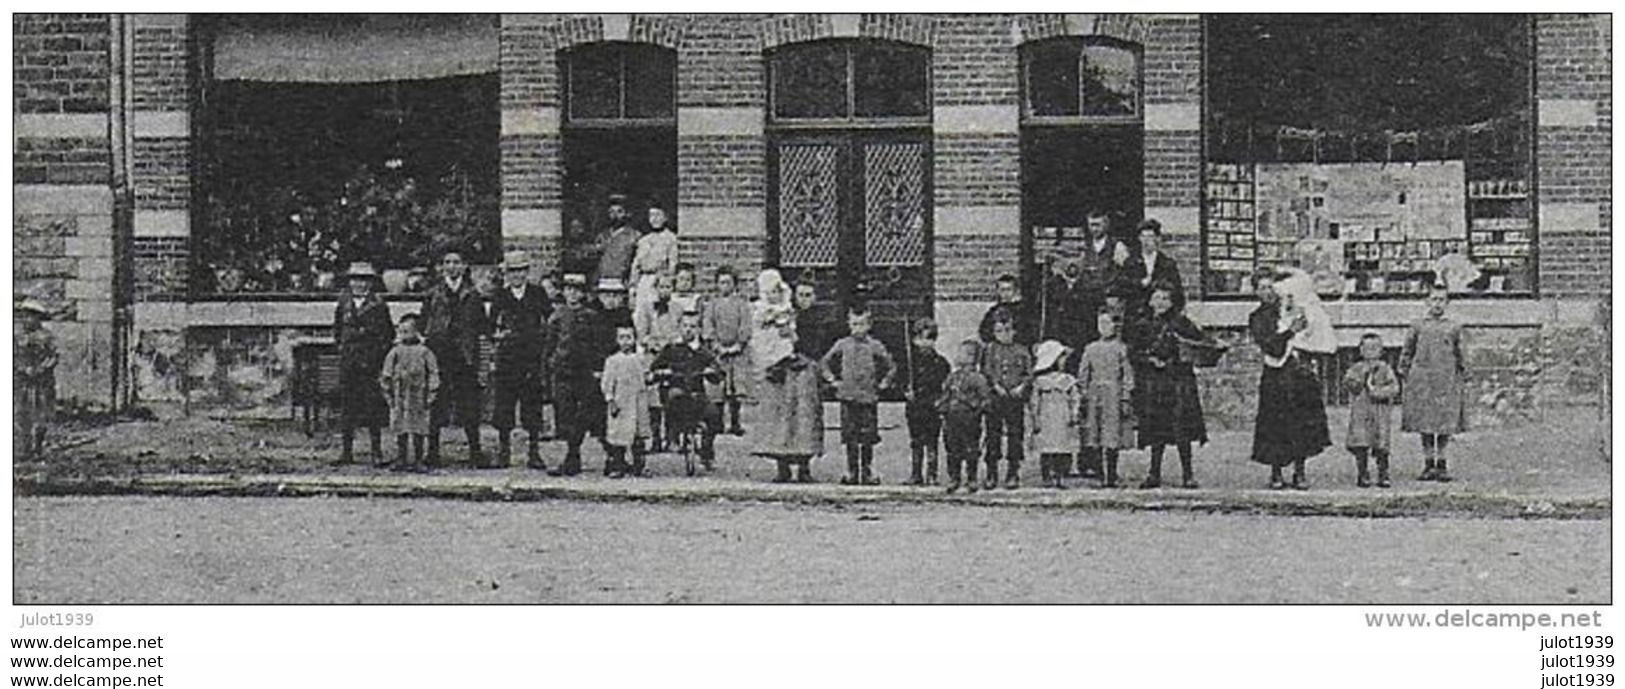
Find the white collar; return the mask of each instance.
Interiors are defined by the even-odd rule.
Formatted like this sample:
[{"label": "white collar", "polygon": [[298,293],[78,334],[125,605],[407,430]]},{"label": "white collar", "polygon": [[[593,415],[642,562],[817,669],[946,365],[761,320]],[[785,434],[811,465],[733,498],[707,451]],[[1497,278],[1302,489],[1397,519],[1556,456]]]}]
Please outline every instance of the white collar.
[{"label": "white collar", "polygon": [[526,291],[527,285],[521,285],[517,287],[510,287],[509,290],[515,299],[522,299]]},{"label": "white collar", "polygon": [[444,284],[453,292],[460,291],[464,279],[460,278],[454,281],[448,278],[444,280]]}]

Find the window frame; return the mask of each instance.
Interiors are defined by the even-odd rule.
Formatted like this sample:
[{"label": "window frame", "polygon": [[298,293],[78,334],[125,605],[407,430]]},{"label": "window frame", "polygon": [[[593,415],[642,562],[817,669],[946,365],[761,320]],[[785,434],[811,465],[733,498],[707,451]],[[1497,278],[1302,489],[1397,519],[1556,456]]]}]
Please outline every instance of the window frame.
[{"label": "window frame", "polygon": [[[1021,122],[1026,125],[1123,125],[1143,123],[1146,105],[1145,100],[1144,45],[1107,36],[1085,36],[1063,36],[1026,42],[1018,49]],[[1134,113],[1117,115],[1086,115],[1081,112],[1084,104],[1082,70],[1085,63],[1085,48],[1099,46],[1125,51],[1134,59]],[[1071,43],[1075,49],[1079,72],[1075,92],[1078,100],[1080,115],[1035,115],[1030,87],[1032,63],[1031,53],[1039,48]]]},{"label": "window frame", "polygon": [[[558,51],[562,124],[571,127],[606,129],[628,127],[675,127],[677,123],[677,93],[678,83],[677,54],[675,50],[657,44],[629,41],[598,41],[574,46]],[[592,50],[615,51],[619,70],[617,88],[619,117],[576,117],[573,112],[574,102],[573,84],[577,58],[582,52]],[[671,117],[627,117],[628,62],[634,50],[653,49],[669,57],[671,89]]]},{"label": "window frame", "polygon": [[[845,129],[890,129],[906,127],[931,127],[934,104],[934,72],[931,59],[932,53],[930,48],[906,42],[877,38],[838,38],[794,43],[769,49],[766,55],[767,108],[766,113],[768,126],[778,129],[809,129],[839,127]],[[894,116],[861,116],[857,114],[857,90],[855,50],[868,45],[885,45],[917,52],[923,59],[921,63],[924,73],[924,112],[920,115]],[[786,117],[776,114],[780,88],[776,77],[782,59],[792,51],[838,48],[844,57],[845,73],[845,117]]]}]

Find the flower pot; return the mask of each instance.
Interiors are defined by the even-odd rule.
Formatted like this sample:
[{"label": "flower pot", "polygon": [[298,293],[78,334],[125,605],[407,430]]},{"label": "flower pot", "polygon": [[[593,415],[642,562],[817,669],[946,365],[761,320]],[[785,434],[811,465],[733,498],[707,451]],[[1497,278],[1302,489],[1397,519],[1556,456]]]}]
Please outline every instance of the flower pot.
[{"label": "flower pot", "polygon": [[409,271],[402,269],[385,269],[382,274],[382,279],[387,292],[397,294],[405,292],[409,275]]}]

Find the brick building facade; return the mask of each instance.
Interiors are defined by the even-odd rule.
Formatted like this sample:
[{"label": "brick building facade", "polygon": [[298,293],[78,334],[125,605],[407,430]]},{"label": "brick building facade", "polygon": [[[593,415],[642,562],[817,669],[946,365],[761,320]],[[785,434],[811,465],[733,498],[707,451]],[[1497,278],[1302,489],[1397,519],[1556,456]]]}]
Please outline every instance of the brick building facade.
[{"label": "brick building facade", "polygon": [[[1059,37],[1101,38],[1136,51],[1140,98],[1133,126],[1141,143],[1143,201],[1134,214],[1160,219],[1189,286],[1202,285],[1203,18],[1197,15],[865,15],[502,15],[497,21],[500,130],[501,246],[531,251],[543,265],[556,265],[565,253],[567,195],[564,153],[569,127],[560,52],[605,41],[653,44],[675,52],[676,213],[682,229],[682,256],[706,269],[722,264],[754,271],[773,255],[773,152],[784,131],[771,118],[769,54],[782,47],[832,39],[887,41],[929,53],[929,114],[925,121],[928,242],[924,303],[944,324],[944,343],[967,335],[992,294],[995,275],[1020,272],[1029,258],[1023,238],[1022,45]],[[291,342],[331,323],[328,299],[210,298],[188,290],[195,238],[208,231],[195,211],[197,62],[203,58],[197,18],[184,15],[21,15],[15,16],[14,286],[66,307],[67,317],[52,324],[63,346],[62,395],[91,401],[254,406],[285,399]],[[1533,17],[1539,294],[1527,299],[1463,300],[1456,314],[1470,324],[1472,379],[1485,412],[1527,419],[1547,406],[1587,399],[1608,381],[1577,354],[1607,352],[1593,316],[1611,289],[1611,28],[1606,15],[1541,15]],[[1240,421],[1250,412],[1255,358],[1243,342],[1223,367],[1203,373],[1214,413]],[[1396,332],[1421,312],[1418,301],[1332,303],[1333,318],[1343,330]],[[1196,320],[1237,341],[1251,303],[1205,300],[1197,293],[1190,311]]]}]

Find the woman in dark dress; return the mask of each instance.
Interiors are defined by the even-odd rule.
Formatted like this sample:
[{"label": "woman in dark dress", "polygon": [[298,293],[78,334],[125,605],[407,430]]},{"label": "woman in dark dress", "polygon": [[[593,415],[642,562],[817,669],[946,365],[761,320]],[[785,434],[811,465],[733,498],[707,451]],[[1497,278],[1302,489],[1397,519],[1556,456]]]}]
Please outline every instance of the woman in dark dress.
[{"label": "woman in dark dress", "polygon": [[1289,485],[1282,479],[1283,467],[1293,466],[1291,488],[1306,490],[1305,465],[1307,459],[1318,454],[1331,444],[1320,382],[1315,369],[1315,354],[1292,347],[1293,337],[1310,326],[1302,313],[1293,314],[1283,323],[1281,298],[1275,288],[1273,273],[1263,272],[1255,280],[1261,304],[1249,317],[1249,333],[1262,352],[1264,364],[1259,386],[1259,399],[1251,460],[1271,467],[1270,488],[1279,490]]},{"label": "woman in dark dress", "polygon": [[1160,283],[1151,290],[1147,315],[1133,326],[1129,340],[1130,356],[1134,366],[1135,388],[1133,395],[1138,423],[1139,447],[1151,449],[1150,467],[1141,488],[1155,488],[1161,485],[1161,461],[1167,445],[1174,445],[1179,453],[1183,488],[1198,488],[1192,469],[1192,442],[1206,444],[1207,438],[1197,381],[1191,361],[1186,358],[1180,340],[1195,342],[1207,340],[1201,330],[1174,306],[1174,287]]}]

